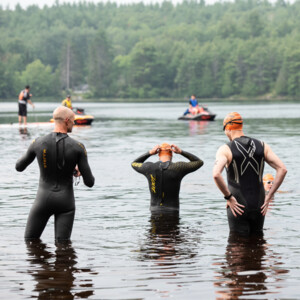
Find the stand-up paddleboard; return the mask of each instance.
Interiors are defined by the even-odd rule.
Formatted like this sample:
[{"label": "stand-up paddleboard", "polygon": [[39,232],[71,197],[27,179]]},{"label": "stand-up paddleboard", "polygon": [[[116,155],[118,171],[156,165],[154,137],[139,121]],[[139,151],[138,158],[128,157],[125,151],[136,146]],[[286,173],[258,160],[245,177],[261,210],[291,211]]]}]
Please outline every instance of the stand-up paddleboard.
[{"label": "stand-up paddleboard", "polygon": [[28,122],[26,126],[22,125],[24,124],[20,125],[18,123],[0,124],[0,128],[14,128],[25,127],[29,128],[42,127],[52,127],[54,124],[50,122]]}]

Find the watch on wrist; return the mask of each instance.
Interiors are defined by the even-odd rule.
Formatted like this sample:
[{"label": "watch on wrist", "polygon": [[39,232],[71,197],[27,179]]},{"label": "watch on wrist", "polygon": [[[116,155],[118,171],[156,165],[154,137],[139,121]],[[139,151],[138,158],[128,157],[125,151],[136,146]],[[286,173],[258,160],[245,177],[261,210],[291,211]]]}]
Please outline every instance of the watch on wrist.
[{"label": "watch on wrist", "polygon": [[230,195],[226,196],[223,197],[225,198],[223,199],[228,200],[233,196],[231,192]]}]

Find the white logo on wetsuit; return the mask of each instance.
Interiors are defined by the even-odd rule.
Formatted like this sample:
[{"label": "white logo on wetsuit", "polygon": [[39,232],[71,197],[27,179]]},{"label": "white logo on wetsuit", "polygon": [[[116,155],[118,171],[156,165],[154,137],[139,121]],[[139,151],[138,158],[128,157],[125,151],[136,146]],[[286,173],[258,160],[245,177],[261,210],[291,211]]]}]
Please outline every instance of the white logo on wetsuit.
[{"label": "white logo on wetsuit", "polygon": [[257,161],[253,158],[256,148],[255,144],[253,140],[252,139],[248,150],[245,149],[243,145],[236,141],[234,141],[239,152],[243,155],[244,159],[241,165],[241,176],[245,172],[249,165],[250,166],[251,166],[257,174],[258,176],[259,174],[259,165]]}]

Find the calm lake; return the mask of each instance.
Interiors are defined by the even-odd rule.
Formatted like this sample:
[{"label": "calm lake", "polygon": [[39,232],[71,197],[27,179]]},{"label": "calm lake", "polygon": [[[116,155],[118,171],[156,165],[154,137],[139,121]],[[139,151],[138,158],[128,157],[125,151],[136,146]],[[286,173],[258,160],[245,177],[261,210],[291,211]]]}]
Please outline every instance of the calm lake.
[{"label": "calm lake", "polygon": [[[186,108],[186,103],[83,103],[76,103],[96,118],[91,127],[75,127],[71,136],[84,144],[87,148],[89,161],[96,180],[95,186],[91,189],[84,186],[82,181],[74,187],[76,200],[76,213],[71,244],[55,246],[53,218],[48,224],[42,236],[42,243],[25,244],[23,238],[27,217],[37,191],[39,173],[36,160],[22,173],[15,172],[15,162],[26,150],[34,138],[47,134],[54,127],[50,124],[29,125],[26,133],[14,124],[17,120],[17,103],[0,103],[0,155],[1,159],[0,178],[0,278],[1,299],[26,299],[30,298],[51,299],[215,299],[300,299],[300,182],[300,103],[232,103],[212,102],[208,106],[217,116],[215,122],[192,122],[176,120]],[[212,170],[217,148],[228,141],[221,127],[224,116],[231,111],[237,111],[244,117],[244,133],[265,141],[283,161],[288,169],[287,177],[276,196],[273,208],[269,211],[265,221],[264,237],[247,239],[230,238],[223,196],[212,181]],[[146,178],[131,169],[131,161],[161,142],[175,143],[183,149],[200,157],[204,162],[203,168],[186,176],[182,181],[180,197],[180,215],[151,215],[149,208],[150,198]],[[29,122],[48,122],[56,103],[36,103],[35,111],[28,105]],[[174,161],[187,160],[179,155],[174,155]],[[266,165],[265,172],[275,172]],[[158,157],[151,157],[149,161],[155,161]]]}]

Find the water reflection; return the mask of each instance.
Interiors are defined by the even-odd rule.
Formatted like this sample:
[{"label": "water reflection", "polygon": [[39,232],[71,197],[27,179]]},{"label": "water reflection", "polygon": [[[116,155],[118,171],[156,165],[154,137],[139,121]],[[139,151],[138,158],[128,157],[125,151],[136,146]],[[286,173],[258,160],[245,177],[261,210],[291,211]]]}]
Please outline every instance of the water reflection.
[{"label": "water reflection", "polygon": [[74,281],[76,278],[74,273],[87,272],[91,272],[91,269],[78,269],[74,266],[77,264],[76,257],[77,259],[76,253],[70,242],[61,243],[57,243],[55,253],[48,250],[47,245],[39,240],[35,241],[27,241],[26,244],[28,252],[28,259],[31,265],[28,271],[28,273],[32,275],[36,282],[34,292],[38,292],[38,299],[62,299],[87,298],[94,294],[92,280],[84,280],[90,283],[80,284],[80,287],[86,288],[85,291],[79,292],[75,292],[75,286]]},{"label": "water reflection", "polygon": [[30,134],[27,128],[28,127],[19,127],[19,132],[21,136],[21,137],[25,139],[25,138],[30,136]]},{"label": "water reflection", "polygon": [[[219,288],[217,292],[217,299],[238,299],[242,296],[267,295],[278,292],[279,287],[278,282],[283,280],[280,275],[289,272],[281,268],[280,257],[272,252],[263,236],[242,237],[231,233],[229,237],[225,255],[226,261],[225,263],[216,263],[213,265],[220,265],[221,270],[218,272],[217,281],[215,284]],[[276,282],[276,286],[272,286],[272,282]]]},{"label": "water reflection", "polygon": [[[164,267],[165,270],[177,264],[179,260],[191,258],[195,256],[197,247],[189,245],[187,239],[180,230],[180,221],[179,212],[152,212],[149,222],[150,226],[146,241],[141,250],[143,256],[143,260],[154,260],[156,266]],[[176,276],[174,269],[171,275]]]},{"label": "water reflection", "polygon": [[210,121],[189,121],[189,129],[190,135],[202,135],[206,133],[206,130]]}]

